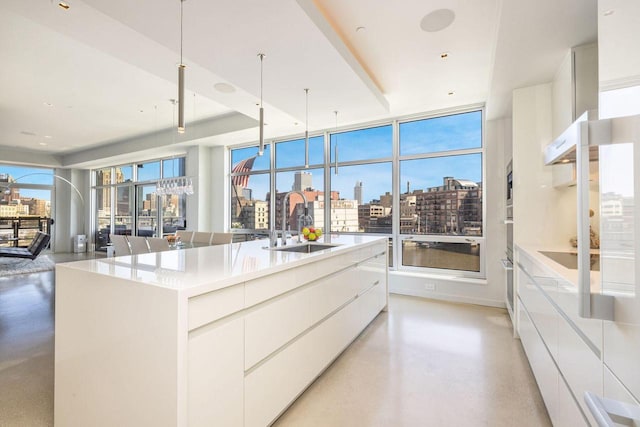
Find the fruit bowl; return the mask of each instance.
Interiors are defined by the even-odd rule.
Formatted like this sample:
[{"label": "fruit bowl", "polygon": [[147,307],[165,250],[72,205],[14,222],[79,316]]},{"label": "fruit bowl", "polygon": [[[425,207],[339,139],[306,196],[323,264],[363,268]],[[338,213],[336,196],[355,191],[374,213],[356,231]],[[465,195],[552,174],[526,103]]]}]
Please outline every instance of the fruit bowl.
[{"label": "fruit bowl", "polygon": [[320,228],[308,227],[303,227],[302,230],[302,234],[305,240],[311,241],[315,241],[322,235],[322,231]]}]

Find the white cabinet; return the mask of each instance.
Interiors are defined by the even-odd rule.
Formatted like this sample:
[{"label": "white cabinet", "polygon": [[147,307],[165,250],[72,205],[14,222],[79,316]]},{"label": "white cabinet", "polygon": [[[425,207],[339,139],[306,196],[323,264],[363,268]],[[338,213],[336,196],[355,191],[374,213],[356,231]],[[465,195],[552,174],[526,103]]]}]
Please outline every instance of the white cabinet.
[{"label": "white cabinet", "polygon": [[357,336],[387,304],[387,282],[386,247],[382,244],[372,249],[355,254],[352,258],[353,265],[344,270],[329,275],[291,292],[264,302],[246,315],[245,320],[246,375],[244,392],[245,426],[265,426],[274,421],[295,399]]},{"label": "white cabinet", "polygon": [[[602,366],[600,358],[601,351],[602,321],[577,318],[577,290],[573,285],[541,263],[532,255],[518,246],[517,251],[517,263],[519,310],[519,333],[533,372],[553,423],[558,426],[596,425],[583,399],[585,391],[602,390]],[[570,314],[565,309],[571,310]]]},{"label": "white cabinet", "polygon": [[[171,264],[162,255],[90,261],[85,269],[68,264],[56,269],[56,361],[55,424],[63,427],[86,426],[264,426],[273,422],[367,326],[387,304],[387,239],[366,237],[335,253],[313,254],[296,265],[287,265],[288,255],[262,249],[259,241],[254,245],[257,250],[246,254],[249,273],[232,279],[224,275],[233,270],[233,264],[219,269],[222,279],[206,273],[203,287],[174,288],[177,279],[191,282],[198,279],[197,271],[164,273],[162,269]],[[214,247],[182,252],[185,263],[204,268],[221,253]],[[264,273],[254,270],[259,260],[279,268],[266,268]],[[226,281],[225,286],[211,286],[216,279]],[[189,262],[193,258],[210,260],[203,264]],[[143,262],[148,259],[160,264],[147,267]],[[169,254],[169,260],[180,259],[180,254]],[[151,272],[161,274],[149,283]],[[253,244],[234,246],[239,251]]]},{"label": "white cabinet", "polygon": [[289,342],[351,300],[355,298],[359,281],[354,267],[333,274],[311,283],[293,293],[283,296],[248,313],[245,317],[245,332],[246,336],[245,355],[245,368],[249,369],[269,355]]},{"label": "white cabinet", "polygon": [[596,43],[592,44],[574,47],[567,53],[563,61],[557,69],[552,82],[552,118],[553,138],[557,137],[579,117],[586,111],[598,109],[598,47]]},{"label": "white cabinet", "polygon": [[554,362],[529,315],[527,310],[520,299],[518,302],[518,325],[520,338],[546,407],[552,422],[556,425],[561,425],[558,423],[559,415],[558,386],[559,374]]},{"label": "white cabinet", "polygon": [[244,326],[241,317],[228,321],[223,321],[189,333],[188,354],[188,423],[189,427],[208,426],[212,425],[210,420],[216,420],[217,425],[226,426],[242,426],[244,422],[243,391],[244,364],[243,359],[244,340],[243,333]]}]

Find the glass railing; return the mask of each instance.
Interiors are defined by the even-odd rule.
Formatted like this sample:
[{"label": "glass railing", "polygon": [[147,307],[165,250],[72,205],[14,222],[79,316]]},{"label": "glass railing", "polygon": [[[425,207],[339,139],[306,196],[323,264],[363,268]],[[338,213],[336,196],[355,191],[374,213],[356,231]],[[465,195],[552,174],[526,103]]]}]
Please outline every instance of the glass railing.
[{"label": "glass railing", "polygon": [[21,216],[19,217],[0,217],[0,246],[16,246],[25,247],[29,245],[33,239],[38,230],[51,235],[51,227],[53,220],[47,217],[31,216]]}]

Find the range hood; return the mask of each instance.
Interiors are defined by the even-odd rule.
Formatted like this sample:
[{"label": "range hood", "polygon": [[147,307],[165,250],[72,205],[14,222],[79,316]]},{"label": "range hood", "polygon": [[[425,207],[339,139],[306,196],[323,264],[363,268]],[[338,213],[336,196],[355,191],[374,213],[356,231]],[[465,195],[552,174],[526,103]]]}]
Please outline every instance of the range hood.
[{"label": "range hood", "polygon": [[[577,147],[580,143],[582,130],[584,125],[585,132],[587,132],[587,125],[589,118],[596,119],[598,114],[593,110],[584,113],[575,121],[557,138],[544,149],[544,161],[545,165],[561,164],[572,163],[576,163],[576,151]],[[590,161],[598,160],[598,147],[590,147]],[[585,139],[588,136],[584,135]]]}]

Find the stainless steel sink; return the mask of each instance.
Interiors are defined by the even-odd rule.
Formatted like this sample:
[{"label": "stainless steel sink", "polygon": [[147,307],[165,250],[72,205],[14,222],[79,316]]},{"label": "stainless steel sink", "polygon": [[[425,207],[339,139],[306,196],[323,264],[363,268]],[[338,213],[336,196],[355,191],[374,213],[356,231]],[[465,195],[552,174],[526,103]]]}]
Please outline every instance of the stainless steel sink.
[{"label": "stainless steel sink", "polygon": [[334,244],[318,243],[306,243],[302,244],[296,244],[289,246],[270,248],[272,250],[277,251],[281,251],[303,253],[310,253],[323,250],[332,248],[338,246]]}]

